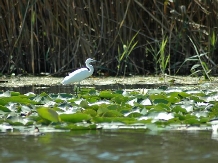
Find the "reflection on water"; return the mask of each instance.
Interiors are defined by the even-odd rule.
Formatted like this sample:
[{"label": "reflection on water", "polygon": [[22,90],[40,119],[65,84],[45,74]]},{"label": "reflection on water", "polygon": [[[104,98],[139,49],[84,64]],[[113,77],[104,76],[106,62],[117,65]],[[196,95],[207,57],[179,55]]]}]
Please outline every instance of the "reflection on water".
[{"label": "reflection on water", "polygon": [[213,131],[211,135],[211,139],[217,140],[218,142],[218,132],[217,131]]},{"label": "reflection on water", "polygon": [[102,131],[78,131],[59,133],[47,133],[44,135],[36,137],[37,136],[14,135],[3,133],[0,134],[0,161],[3,162],[25,163],[34,162],[61,162],[68,163],[66,162],[93,163],[107,162],[132,163],[150,162],[171,163],[177,163],[190,162],[195,163],[214,162],[218,160],[218,141],[213,139],[213,136],[210,131],[197,131],[193,132],[183,131],[174,131],[154,132],[150,133],[142,130],[106,130]]}]

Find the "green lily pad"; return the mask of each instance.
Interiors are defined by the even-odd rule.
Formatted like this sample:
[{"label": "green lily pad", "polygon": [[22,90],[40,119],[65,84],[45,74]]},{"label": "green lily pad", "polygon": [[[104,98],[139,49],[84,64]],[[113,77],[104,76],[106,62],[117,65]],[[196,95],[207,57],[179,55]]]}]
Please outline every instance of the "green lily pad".
[{"label": "green lily pad", "polygon": [[94,117],[98,114],[97,113],[95,110],[91,109],[85,109],[83,112],[83,113],[88,114],[93,117]]},{"label": "green lily pad", "polygon": [[37,111],[40,117],[41,117],[52,122],[59,122],[59,116],[56,111],[55,111],[52,109],[45,107],[41,107],[37,108]]},{"label": "green lily pad", "polygon": [[15,92],[11,91],[10,94],[11,92],[11,96],[19,96],[20,94],[20,92]]},{"label": "green lily pad", "polygon": [[177,107],[176,105],[173,109],[173,111],[177,113],[181,112],[182,113],[187,113],[187,110],[183,108],[182,107],[177,105]]},{"label": "green lily pad", "polygon": [[91,120],[92,117],[88,114],[82,113],[76,113],[72,114],[60,114],[59,116],[61,120],[61,121],[75,123],[80,122],[87,121]]},{"label": "green lily pad", "polygon": [[199,119],[193,118],[188,118],[190,119],[186,119],[184,122],[185,124],[196,125],[196,124],[200,124],[201,123],[197,120]]},{"label": "green lily pad", "polygon": [[199,119],[200,123],[206,123],[210,121],[210,118],[208,117],[202,117]]},{"label": "green lily pad", "polygon": [[10,112],[10,111],[7,107],[0,105],[0,110],[6,112]]},{"label": "green lily pad", "polygon": [[134,113],[130,113],[127,117],[141,117],[142,115],[143,114],[136,112],[132,112]]},{"label": "green lily pad", "polygon": [[99,95],[100,98],[109,99],[110,99],[114,97],[114,93],[113,95],[112,91],[101,91]]},{"label": "green lily pad", "polygon": [[37,103],[31,100],[27,98],[29,97],[23,96],[12,96],[10,97],[4,97],[0,98],[0,105],[5,105],[10,102],[18,103],[25,104],[35,104]]},{"label": "green lily pad", "polygon": [[94,122],[100,123],[109,122],[107,123],[116,122],[121,122],[127,124],[133,124],[137,122],[138,121],[134,118],[124,117],[95,117],[91,120]]},{"label": "green lily pad", "polygon": [[102,116],[107,117],[124,117],[122,116],[124,115],[119,112],[115,110],[109,110],[102,115]]}]

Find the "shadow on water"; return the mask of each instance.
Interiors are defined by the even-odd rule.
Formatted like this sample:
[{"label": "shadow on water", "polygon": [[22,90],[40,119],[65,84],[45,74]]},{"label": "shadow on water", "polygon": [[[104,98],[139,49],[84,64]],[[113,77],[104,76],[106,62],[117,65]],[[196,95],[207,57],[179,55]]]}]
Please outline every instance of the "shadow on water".
[{"label": "shadow on water", "polygon": [[[74,93],[74,85],[66,85],[68,86],[60,85],[54,85],[48,86],[50,85],[31,85],[33,86],[15,87],[1,87],[0,89],[3,91],[9,91],[7,90],[19,92],[23,94],[30,92],[35,92],[33,93],[39,94],[43,92],[50,93]],[[151,84],[124,84],[126,85],[120,84],[112,84],[108,85],[81,85],[81,88],[94,88],[97,90],[115,90],[132,89],[151,89],[159,87],[163,85]]]}]

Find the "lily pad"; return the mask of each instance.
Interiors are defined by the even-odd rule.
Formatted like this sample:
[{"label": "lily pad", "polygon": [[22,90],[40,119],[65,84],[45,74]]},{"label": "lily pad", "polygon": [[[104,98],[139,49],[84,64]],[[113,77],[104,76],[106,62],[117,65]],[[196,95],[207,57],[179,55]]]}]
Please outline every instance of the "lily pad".
[{"label": "lily pad", "polygon": [[4,112],[10,112],[10,111],[7,107],[0,105],[0,110]]},{"label": "lily pad", "polygon": [[37,108],[37,111],[40,117],[41,117],[52,122],[59,122],[59,117],[56,111],[53,110],[49,108],[45,107],[41,107]]},{"label": "lily pad", "polygon": [[80,122],[87,121],[91,120],[92,117],[88,114],[82,113],[76,113],[72,114],[60,114],[59,116],[61,120],[61,121],[75,123]]}]

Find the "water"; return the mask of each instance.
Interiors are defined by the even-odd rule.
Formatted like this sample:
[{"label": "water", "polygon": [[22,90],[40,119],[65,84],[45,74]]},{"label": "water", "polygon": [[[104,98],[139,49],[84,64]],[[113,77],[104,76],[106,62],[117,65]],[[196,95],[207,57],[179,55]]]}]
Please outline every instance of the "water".
[{"label": "water", "polygon": [[[30,92],[34,92],[35,94],[39,94],[43,92],[49,93],[53,92],[51,93],[74,93],[74,85],[65,85],[67,86],[59,85],[54,85],[50,86],[46,85],[30,85],[32,86],[16,87],[1,87],[0,91],[6,91],[10,90],[11,91],[15,91],[19,92],[23,94]],[[113,90],[117,90],[130,89],[149,88],[149,89],[158,87],[157,85],[149,84],[132,84],[134,85],[128,84],[124,84],[126,85],[120,84],[112,84],[108,85],[93,85],[95,86],[89,85],[81,85],[81,88],[88,88],[92,87],[96,89],[97,90],[108,90],[106,89]]]},{"label": "water", "polygon": [[0,133],[0,162],[21,163],[44,163],[48,162],[59,163],[61,162],[66,163],[78,162],[76,163],[105,163],[109,162],[120,163],[142,163],[146,162],[159,163],[182,163],[186,162],[193,163],[205,163],[218,161],[218,138],[217,134],[212,134],[211,131],[174,131],[150,132],[143,130],[101,130],[86,131],[61,132],[47,133],[41,136],[14,135],[5,133]]},{"label": "water", "polygon": [[[45,163],[49,162],[58,163],[70,163],[74,162],[79,163],[112,163],[142,163],[146,162],[159,163],[182,163],[186,162],[191,163],[199,163],[218,162],[218,134],[207,130],[203,131],[165,131],[151,132],[143,130],[81,130],[83,131],[61,132],[57,132],[47,133],[41,136],[25,135],[14,133],[0,133],[0,162],[9,163]],[[44,92],[62,93],[60,92],[73,93],[73,86],[48,86],[28,86],[30,87],[6,88],[1,88],[6,91],[9,90],[18,91],[21,93],[33,92],[37,94]],[[109,89],[124,89],[119,85],[115,88],[106,88]],[[99,89],[107,89],[102,87]]]}]

